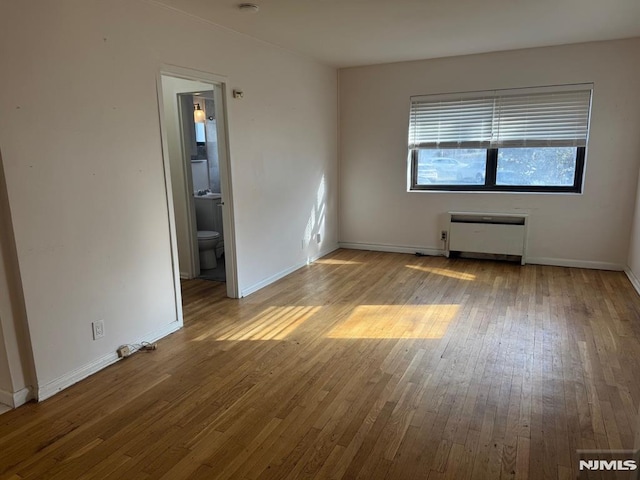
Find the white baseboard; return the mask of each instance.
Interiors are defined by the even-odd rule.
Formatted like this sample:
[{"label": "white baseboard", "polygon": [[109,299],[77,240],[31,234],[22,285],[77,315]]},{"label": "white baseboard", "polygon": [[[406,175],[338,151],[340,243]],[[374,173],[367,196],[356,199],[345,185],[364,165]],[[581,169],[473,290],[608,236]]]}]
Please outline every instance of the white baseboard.
[{"label": "white baseboard", "polygon": [[629,279],[632,285],[638,294],[640,294],[640,281],[636,276],[631,270],[631,269],[627,267],[623,270]]},{"label": "white baseboard", "polygon": [[340,242],[339,244],[340,248],[361,250],[386,252],[395,253],[402,253],[413,254],[418,253],[431,256],[445,256],[445,250],[422,246],[408,246],[379,244],[374,244],[351,242]]},{"label": "white baseboard", "polygon": [[240,298],[245,297],[269,285],[303,267],[319,259],[340,248],[337,244],[331,247],[331,248],[321,251],[316,255],[308,259],[307,261],[296,264],[269,277],[249,287],[240,290]]},{"label": "white baseboard", "polygon": [[33,393],[32,387],[26,387],[16,392],[9,392],[5,390],[0,390],[0,403],[8,406],[12,408],[16,408],[26,403],[34,398]]},{"label": "white baseboard", "polygon": [[14,403],[13,399],[13,395],[12,393],[2,389],[0,389],[0,405],[3,405],[8,407],[15,408],[13,404]]},{"label": "white baseboard", "polygon": [[526,264],[534,264],[567,267],[602,270],[619,271],[624,271],[624,266],[620,264],[609,262],[604,262],[581,260],[538,257],[532,257],[526,256]]},{"label": "white baseboard", "polygon": [[14,409],[26,403],[35,398],[33,391],[33,387],[29,386],[18,391],[13,394],[14,402]]},{"label": "white baseboard", "polygon": [[50,382],[38,387],[37,401],[42,401],[50,397],[64,389],[114,363],[119,359],[115,351],[106,355],[80,367]]},{"label": "white baseboard", "polygon": [[[38,387],[37,400],[42,401],[54,395],[64,389],[116,362],[120,359],[115,351],[114,351],[76,369],[50,382]],[[182,328],[182,322],[175,321],[161,329],[151,332],[143,337],[130,343],[138,344],[144,342],[154,342]]]},{"label": "white baseboard", "polygon": [[[616,263],[568,259],[551,258],[541,257],[532,257],[526,256],[526,264],[535,264],[579,268],[618,271],[625,270],[624,266]],[[405,253],[414,254],[417,252],[426,255],[437,256],[441,256],[445,255],[445,250],[437,249],[429,247],[379,244],[373,244],[349,242],[339,242],[340,248],[400,253]]]},{"label": "white baseboard", "polygon": [[184,280],[188,280],[189,278],[189,277],[188,273],[184,272],[180,272],[180,278]]}]

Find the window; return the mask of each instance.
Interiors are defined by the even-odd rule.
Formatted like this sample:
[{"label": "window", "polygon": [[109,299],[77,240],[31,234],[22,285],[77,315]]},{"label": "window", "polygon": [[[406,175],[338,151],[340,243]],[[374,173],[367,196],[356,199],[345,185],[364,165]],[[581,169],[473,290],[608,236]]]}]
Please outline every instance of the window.
[{"label": "window", "polygon": [[411,97],[409,134],[410,190],[493,191],[558,192],[581,193],[588,133],[592,87],[591,83],[556,87],[547,87]]}]

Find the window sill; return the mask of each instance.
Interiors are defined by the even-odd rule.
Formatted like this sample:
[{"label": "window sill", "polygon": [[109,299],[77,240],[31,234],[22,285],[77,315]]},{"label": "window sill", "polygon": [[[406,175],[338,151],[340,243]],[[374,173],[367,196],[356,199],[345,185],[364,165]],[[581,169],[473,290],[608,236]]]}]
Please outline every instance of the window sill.
[{"label": "window sill", "polygon": [[407,193],[419,193],[454,194],[504,194],[527,195],[555,195],[576,196],[580,196],[584,194],[584,191],[580,192],[564,191],[525,191],[503,190],[462,190],[440,189],[406,189]]}]

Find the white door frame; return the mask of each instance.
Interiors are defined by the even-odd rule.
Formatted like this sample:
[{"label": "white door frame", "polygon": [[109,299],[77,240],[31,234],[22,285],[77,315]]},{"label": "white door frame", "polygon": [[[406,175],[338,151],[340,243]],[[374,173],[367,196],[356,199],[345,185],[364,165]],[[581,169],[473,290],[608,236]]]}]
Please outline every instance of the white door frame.
[{"label": "white door frame", "polygon": [[[182,318],[181,296],[175,216],[172,194],[170,166],[168,155],[166,128],[164,117],[164,104],[162,92],[162,75],[207,83],[218,88],[213,88],[214,93],[217,123],[219,131],[218,144],[220,168],[220,178],[223,208],[223,221],[227,296],[233,298],[239,298],[234,212],[230,158],[230,151],[228,137],[228,114],[227,107],[228,99],[227,78],[216,74],[172,65],[165,64],[160,67],[156,78],[159,109],[166,196],[169,221],[175,296],[179,311],[179,318]],[[189,206],[189,235],[193,242],[195,224],[192,216],[195,211],[193,196],[189,194],[193,190],[186,190]],[[191,171],[187,167],[186,162],[182,162],[186,183],[191,182]],[[191,258],[197,257],[197,247],[195,252],[191,252]]]}]

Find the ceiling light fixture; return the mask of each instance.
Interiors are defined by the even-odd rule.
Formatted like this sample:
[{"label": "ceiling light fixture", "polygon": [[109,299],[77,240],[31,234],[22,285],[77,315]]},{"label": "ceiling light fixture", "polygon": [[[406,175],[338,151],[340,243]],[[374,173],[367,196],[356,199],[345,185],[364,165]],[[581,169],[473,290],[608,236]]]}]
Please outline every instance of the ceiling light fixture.
[{"label": "ceiling light fixture", "polygon": [[205,113],[201,108],[199,103],[194,105],[194,122],[197,123],[205,123]]},{"label": "ceiling light fixture", "polygon": [[251,3],[242,3],[237,6],[237,7],[241,12],[248,13],[257,13],[259,10],[259,6],[255,4]]}]

